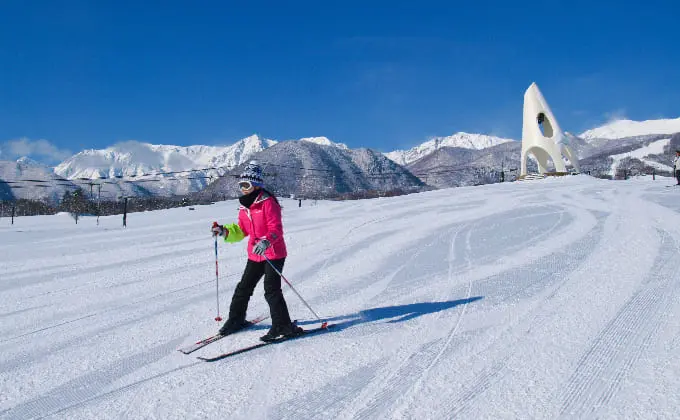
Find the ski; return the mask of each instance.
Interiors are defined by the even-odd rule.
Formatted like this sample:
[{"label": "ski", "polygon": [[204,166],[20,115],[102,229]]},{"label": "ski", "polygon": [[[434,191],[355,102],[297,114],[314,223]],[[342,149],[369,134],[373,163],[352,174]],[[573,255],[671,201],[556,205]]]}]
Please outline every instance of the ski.
[{"label": "ski", "polygon": [[238,349],[212,357],[197,357],[197,358],[206,362],[213,362],[260,348],[266,346],[294,340],[327,331],[335,325],[333,324],[328,324],[324,323],[322,326],[307,330],[303,334],[288,338],[283,337],[270,342],[263,342]]},{"label": "ski", "polygon": [[[224,335],[217,333],[219,334],[214,335],[198,341],[188,346],[179,349],[177,350],[185,354],[189,354],[198,350],[210,344],[223,338],[233,334]],[[243,331],[269,318],[267,315],[263,315],[248,321],[249,325],[238,331],[236,333]]]}]

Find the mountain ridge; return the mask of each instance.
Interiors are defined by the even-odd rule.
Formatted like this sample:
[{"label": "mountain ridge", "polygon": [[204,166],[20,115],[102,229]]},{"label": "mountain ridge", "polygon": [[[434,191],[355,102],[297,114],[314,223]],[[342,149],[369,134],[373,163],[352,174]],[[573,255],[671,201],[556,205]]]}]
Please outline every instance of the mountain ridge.
[{"label": "mountain ridge", "polygon": [[637,121],[626,119],[615,120],[603,125],[583,132],[578,136],[586,140],[599,139],[617,139],[644,135],[665,134],[673,134],[680,131],[680,118],[674,119],[662,119]]},{"label": "mountain ridge", "polygon": [[383,154],[400,165],[407,165],[414,162],[443,147],[456,147],[468,149],[479,150],[515,140],[482,134],[474,134],[463,132],[459,132],[450,136],[440,137],[433,137],[425,142],[407,150],[397,150]]},{"label": "mountain ridge", "polygon": [[[55,167],[52,175],[46,167],[28,158],[4,162],[0,182],[17,180],[15,173],[23,173],[24,177],[67,180],[86,185],[88,180],[106,180],[107,198],[127,196],[163,196],[184,195],[200,191],[227,174],[237,176],[238,169],[254,156],[266,163],[275,161],[284,166],[287,159],[308,172],[306,192],[285,182],[285,190],[300,194],[327,194],[332,188],[337,194],[360,190],[392,188],[413,188],[417,183],[404,177],[399,167],[420,178],[421,183],[437,188],[493,182],[507,173],[507,181],[516,175],[508,169],[518,166],[522,142],[488,135],[459,132],[449,136],[432,138],[410,149],[384,153],[364,148],[350,149],[346,144],[334,142],[323,136],[281,141],[263,138],[256,134],[244,138],[228,146],[193,145],[189,146],[157,145],[135,141],[122,142],[104,149],[90,149],[79,152]],[[680,134],[680,118],[634,122],[627,120],[610,123],[575,136],[567,134],[580,159],[582,171],[598,176],[616,177],[621,170],[666,173],[669,169],[669,153],[680,146],[680,135],[658,134],[628,135],[648,131],[675,131],[677,122]],[[28,183],[19,190],[4,182],[2,195],[7,199],[14,197],[59,198],[65,188],[52,192]],[[396,165],[392,170],[380,172],[382,177],[396,176],[382,183],[370,181],[372,175],[368,166],[346,163],[363,154],[366,159],[376,161],[378,154]],[[337,172],[343,182],[322,185],[312,180],[322,172]],[[300,153],[300,156],[280,156],[276,153]],[[17,170],[38,166],[43,168],[35,171]],[[349,180],[350,175],[358,177],[356,182]],[[378,166],[387,167],[384,160]],[[275,147],[286,142],[286,147]]]}]

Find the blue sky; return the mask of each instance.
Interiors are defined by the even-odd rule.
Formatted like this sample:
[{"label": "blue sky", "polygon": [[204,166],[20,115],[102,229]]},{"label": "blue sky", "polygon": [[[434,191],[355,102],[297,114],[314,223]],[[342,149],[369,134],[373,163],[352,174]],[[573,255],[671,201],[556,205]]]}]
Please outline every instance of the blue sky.
[{"label": "blue sky", "polygon": [[384,151],[412,147],[432,136],[464,131],[520,138],[523,91],[535,80],[564,128],[576,133],[621,116],[637,120],[680,117],[680,46],[680,8],[675,1],[613,2],[547,0],[520,5],[507,1],[449,2],[299,1],[290,2],[234,1],[44,1],[2,0],[0,10],[0,144],[16,140],[35,157],[51,160],[88,148],[102,148],[130,138],[158,144],[230,144],[253,133],[279,140],[322,135],[352,147],[369,147]]}]

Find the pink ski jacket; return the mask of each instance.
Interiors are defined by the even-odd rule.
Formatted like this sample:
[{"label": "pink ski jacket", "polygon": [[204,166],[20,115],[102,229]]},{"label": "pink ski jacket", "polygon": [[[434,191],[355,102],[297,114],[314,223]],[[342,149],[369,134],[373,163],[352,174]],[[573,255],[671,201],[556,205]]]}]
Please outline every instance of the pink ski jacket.
[{"label": "pink ski jacket", "polygon": [[258,262],[265,261],[264,257],[253,253],[253,246],[262,239],[267,239],[271,245],[265,252],[266,257],[272,260],[280,259],[287,256],[287,251],[283,235],[283,230],[281,208],[277,201],[265,191],[261,191],[257,198],[249,208],[241,205],[239,209],[238,220],[238,225],[234,224],[223,226],[230,232],[225,238],[225,242],[238,242],[248,236],[247,253],[248,251],[248,259]]}]

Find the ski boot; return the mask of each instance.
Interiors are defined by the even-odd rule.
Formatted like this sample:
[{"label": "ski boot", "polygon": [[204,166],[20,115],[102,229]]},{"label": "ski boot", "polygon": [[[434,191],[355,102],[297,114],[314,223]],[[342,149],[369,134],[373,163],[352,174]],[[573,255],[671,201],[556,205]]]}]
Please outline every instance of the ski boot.
[{"label": "ski boot", "polygon": [[243,320],[236,320],[228,319],[225,323],[220,329],[219,334],[226,336],[237,332],[249,326],[250,322]]},{"label": "ski boot", "polygon": [[266,342],[274,341],[282,338],[286,339],[295,337],[303,334],[305,331],[294,323],[290,323],[290,324],[282,326],[277,326],[273,325],[270,329],[268,333],[259,338],[260,340]]}]

